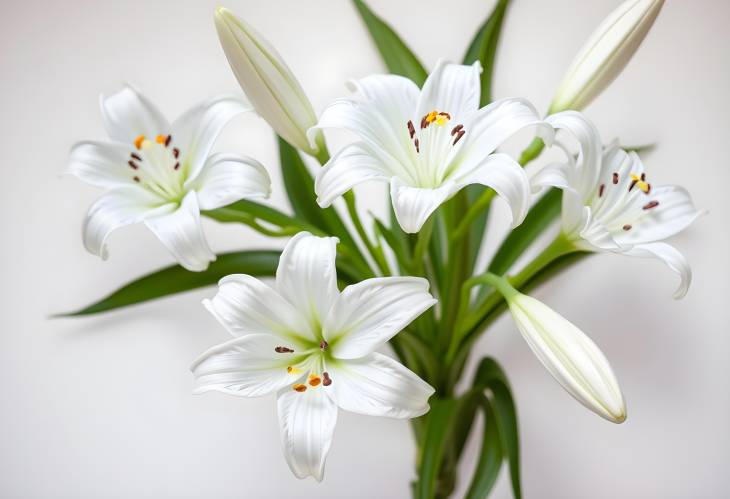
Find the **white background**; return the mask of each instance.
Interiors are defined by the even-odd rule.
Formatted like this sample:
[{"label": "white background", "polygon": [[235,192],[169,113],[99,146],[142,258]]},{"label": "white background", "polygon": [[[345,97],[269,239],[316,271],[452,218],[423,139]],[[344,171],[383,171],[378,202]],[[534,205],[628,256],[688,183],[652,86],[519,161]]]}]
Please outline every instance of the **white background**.
[{"label": "white background", "polygon": [[[214,290],[206,289],[91,318],[49,321],[47,315],[85,305],[129,280],[173,261],[163,248],[142,226],[121,230],[110,239],[111,260],[104,262],[84,252],[79,233],[85,212],[99,192],[70,177],[61,177],[70,145],[80,139],[103,139],[97,94],[114,92],[125,79],[142,88],[172,119],[198,100],[238,89],[219,46],[212,23],[214,1],[128,1],[3,2],[0,7],[0,111],[2,243],[0,367],[0,496],[7,497],[405,498],[413,471],[413,448],[408,423],[341,413],[323,484],[293,478],[280,453],[273,398],[242,400],[215,394],[192,397],[189,363],[202,351],[227,335],[199,303]],[[676,278],[658,262],[610,256],[594,256],[538,290],[536,295],[587,331],[610,358],[628,401],[629,417],[625,425],[612,425],[579,406],[547,374],[507,320],[501,320],[479,344],[474,355],[495,354],[509,373],[520,413],[524,491],[527,498],[721,498],[730,493],[728,419],[730,413],[728,307],[728,105],[730,101],[730,4],[722,0],[687,1],[669,0],[644,45],[622,76],[587,111],[607,140],[619,135],[625,143],[659,142],[658,150],[645,159],[654,183],[682,183],[709,214],[674,241],[694,265],[694,283],[685,301],[671,300]],[[319,112],[328,101],[345,93],[344,80],[384,70],[350,1],[232,0],[226,5],[269,36],[297,74]],[[618,2],[614,0],[516,0],[507,17],[496,70],[495,97],[524,96],[544,110],[566,66],[591,31]],[[459,60],[474,30],[492,8],[493,1],[371,1],[373,9],[391,22],[430,68],[440,56]],[[263,120],[245,116],[227,128],[218,148],[252,155],[268,165],[275,179],[273,204],[285,206],[272,136]],[[272,245],[249,230],[205,221],[212,247],[219,251]],[[504,469],[494,497],[511,497]],[[471,445],[464,471],[471,470],[475,449]],[[504,210],[494,216],[504,226]]]}]

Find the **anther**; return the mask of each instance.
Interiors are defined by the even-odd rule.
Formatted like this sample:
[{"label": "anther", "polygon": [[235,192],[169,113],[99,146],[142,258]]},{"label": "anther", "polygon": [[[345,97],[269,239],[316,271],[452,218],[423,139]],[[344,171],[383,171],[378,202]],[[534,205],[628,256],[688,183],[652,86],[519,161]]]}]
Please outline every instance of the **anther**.
[{"label": "anther", "polygon": [[318,386],[322,381],[320,377],[315,375],[310,375],[308,380],[309,386],[310,384],[313,388],[314,387]]},{"label": "anther", "polygon": [[157,135],[155,139],[155,141],[159,144],[164,144],[166,141],[166,137],[163,135]]},{"label": "anther", "polygon": [[180,151],[178,148],[173,148],[173,156],[177,159],[179,155]]},{"label": "anther", "polygon": [[643,210],[648,210],[653,208],[659,205],[659,202],[657,201],[650,201],[650,202],[643,206]]},{"label": "anther", "polygon": [[639,181],[640,180],[634,179],[633,179],[629,187],[629,192],[634,188]]},{"label": "anther", "polygon": [[300,393],[306,391],[307,388],[306,385],[299,383],[292,385],[293,390]]},{"label": "anther", "polygon": [[142,161],[142,158],[140,156],[133,152],[130,156],[134,159],[138,161]]},{"label": "anther", "polygon": [[598,193],[599,197],[602,197],[605,187],[605,184],[601,184],[599,187],[599,189]]},{"label": "anther", "polygon": [[164,143],[165,147],[168,147],[171,141],[172,137],[171,135],[168,135],[166,138]]},{"label": "anther", "polygon": [[132,169],[137,170],[139,168],[138,165],[135,164],[134,161],[130,160],[129,159],[128,164]]},{"label": "anther", "polygon": [[134,176],[133,179],[134,181],[139,183],[140,182],[140,178],[138,176]]},{"label": "anther", "polygon": [[464,130],[460,130],[457,134],[452,144],[452,145],[456,145],[457,142],[464,136],[465,132]]},{"label": "anther", "polygon": [[447,120],[450,120],[451,118],[450,114],[446,112],[439,112],[438,115],[446,117]]},{"label": "anther", "polygon": [[177,162],[176,163],[174,166],[174,170],[178,170],[180,166],[180,164],[181,163]]},{"label": "anther", "polygon": [[649,194],[651,191],[651,184],[647,183],[645,183],[646,188],[645,189],[641,189],[643,190],[645,194]]},{"label": "anther", "polygon": [[329,345],[327,341],[326,340],[322,340],[319,345],[319,348],[323,351],[327,349]]},{"label": "anther", "polygon": [[301,372],[300,369],[297,368],[292,366],[288,366],[287,368],[287,372],[290,374],[297,374]]},{"label": "anther", "polygon": [[415,135],[416,132],[413,124],[411,120],[410,119],[407,123],[407,127],[409,132],[410,138],[413,139]]},{"label": "anther", "polygon": [[624,231],[628,231],[631,230],[632,226],[630,224],[626,224],[622,227]]},{"label": "anther", "polygon": [[618,184],[619,178],[619,174],[614,172],[612,178],[613,185],[614,184]]},{"label": "anther", "polygon": [[419,140],[417,137],[414,142],[417,154],[418,153],[420,153]]},{"label": "anther", "polygon": [[141,149],[143,143],[145,139],[145,137],[144,135],[140,135],[136,137],[133,143],[137,149]]},{"label": "anther", "polygon": [[292,353],[295,351],[287,347],[282,346],[278,346],[274,349],[276,353]]},{"label": "anther", "polygon": [[322,381],[323,386],[329,386],[332,384],[332,380],[329,375],[328,372],[324,372],[322,373],[323,383]]},{"label": "anther", "polygon": [[453,128],[450,134],[453,136],[460,132],[463,128],[464,127],[463,124],[459,124]]},{"label": "anther", "polygon": [[640,177],[641,180],[644,181],[645,181],[646,175],[645,173],[642,173]]},{"label": "anther", "polygon": [[420,126],[421,129],[425,129],[428,125],[429,123],[427,120],[427,116],[424,116],[421,121]]}]

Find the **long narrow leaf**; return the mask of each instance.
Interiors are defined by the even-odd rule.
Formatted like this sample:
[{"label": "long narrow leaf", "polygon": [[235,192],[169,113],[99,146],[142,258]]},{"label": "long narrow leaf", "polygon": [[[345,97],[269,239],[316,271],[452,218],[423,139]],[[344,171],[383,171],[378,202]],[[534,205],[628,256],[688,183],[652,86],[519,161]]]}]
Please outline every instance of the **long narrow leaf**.
[{"label": "long narrow leaf", "polygon": [[354,0],[355,5],[369,32],[388,70],[392,73],[404,76],[414,81],[417,85],[421,86],[427,77],[427,73],[423,66],[417,58],[390,26],[372,12],[362,0]]},{"label": "long narrow leaf", "polygon": [[419,479],[415,488],[415,499],[433,499],[436,495],[437,480],[445,454],[455,415],[458,411],[459,403],[456,399],[440,399],[432,398],[430,402],[431,408],[427,416],[427,420],[423,438],[419,471]]},{"label": "long narrow leaf", "polygon": [[209,265],[208,269],[202,272],[190,272],[178,265],[171,266],[144,276],[125,285],[103,299],[86,307],[73,312],[58,314],[59,317],[90,315],[115,309],[194,289],[215,284],[224,276],[236,273],[243,273],[255,276],[274,276],[279,261],[280,251],[271,250],[269,251],[244,251],[218,255],[217,260]]},{"label": "long narrow leaf", "polygon": [[479,401],[481,407],[484,413],[484,427],[480,452],[479,459],[473,474],[472,481],[464,499],[483,499],[487,498],[497,479],[504,457],[499,431],[499,427],[496,421],[496,417],[489,400],[486,396],[482,395]]}]

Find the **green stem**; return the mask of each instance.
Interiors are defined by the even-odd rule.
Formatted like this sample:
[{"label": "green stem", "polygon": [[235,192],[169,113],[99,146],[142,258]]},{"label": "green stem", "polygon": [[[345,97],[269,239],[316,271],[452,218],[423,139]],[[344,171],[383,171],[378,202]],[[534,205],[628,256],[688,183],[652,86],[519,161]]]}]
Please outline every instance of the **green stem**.
[{"label": "green stem", "polygon": [[427,247],[428,248],[432,233],[434,220],[433,214],[424,224],[418,234],[418,236],[414,251],[411,267],[416,275],[424,275],[424,258]]},{"label": "green stem", "polygon": [[452,240],[459,240],[464,237],[474,220],[480,215],[483,210],[487,208],[496,194],[495,190],[488,189],[472,204],[452,235]]},{"label": "green stem", "polygon": [[531,144],[523,151],[520,157],[519,163],[523,166],[527,165],[530,162],[538,157],[542,152],[545,146],[544,141],[540,138],[535,138]]},{"label": "green stem", "polygon": [[356,202],[354,194],[350,191],[344,195],[348,213],[355,228],[360,238],[371,256],[384,276],[390,274],[389,268],[384,255],[380,249],[374,246],[364,228],[357,212]]}]

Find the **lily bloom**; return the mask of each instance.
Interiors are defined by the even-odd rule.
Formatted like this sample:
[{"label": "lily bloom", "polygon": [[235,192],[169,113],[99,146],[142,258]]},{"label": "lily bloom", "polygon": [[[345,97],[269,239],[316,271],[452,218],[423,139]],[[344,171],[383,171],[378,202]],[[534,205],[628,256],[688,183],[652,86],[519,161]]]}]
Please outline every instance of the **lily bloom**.
[{"label": "lily bloom", "polygon": [[264,167],[252,158],[230,154],[211,154],[211,149],[222,128],[235,116],[249,110],[237,97],[222,96],[194,107],[170,124],[152,103],[129,85],[118,92],[100,99],[102,115],[111,142],[86,141],[77,143],[72,148],[67,172],[90,184],[106,189],[106,193],[90,207],[83,229],[83,243],[89,252],[107,259],[106,239],[116,228],[143,221],[155,234],[181,265],[190,271],[202,271],[216,258],[206,242],[200,222],[200,211],[215,209],[241,199],[266,198],[270,192],[270,179]]},{"label": "lily bloom", "polygon": [[299,479],[309,476],[321,480],[337,417],[338,408],[362,414],[398,418],[414,418],[429,410],[428,399],[435,391],[415,374],[394,360],[375,351],[436,302],[428,292],[428,280],[414,277],[371,278],[338,291],[335,261],[337,238],[317,237],[303,231],[291,239],[282,253],[273,287],[247,275],[232,275],[220,280],[218,294],[203,304],[235,338],[206,351],[191,367],[196,381],[195,393],[217,391],[243,397],[253,397],[276,393],[283,452],[292,471]]},{"label": "lily bloom", "polygon": [[521,223],[529,208],[530,195],[528,178],[518,163],[508,155],[494,152],[505,140],[526,127],[537,126],[538,131],[548,143],[552,138],[553,129],[545,126],[533,106],[523,99],[504,99],[479,109],[481,65],[477,62],[469,66],[440,61],[420,90],[410,79],[394,75],[373,75],[352,83],[354,96],[334,101],[323,113],[316,127],[309,129],[310,139],[314,140],[319,129],[338,128],[353,132],[359,140],[341,150],[317,174],[315,189],[320,206],[327,207],[338,197],[356,185],[367,180],[389,182],[393,208],[399,224],[406,233],[417,233],[429,217],[439,206],[468,184],[481,184],[492,188],[507,202],[512,212],[513,226]]},{"label": "lily bloom", "polygon": [[546,121],[556,127],[566,129],[575,135],[581,143],[581,156],[577,163],[569,153],[567,162],[550,164],[532,178],[533,187],[551,185],[563,189],[562,224],[563,235],[581,249],[589,251],[609,251],[626,255],[659,259],[680,276],[681,282],[673,297],[680,298],[686,295],[691,281],[691,268],[682,254],[663,240],[684,230],[703,212],[696,209],[688,192],[682,187],[670,185],[655,185],[646,173],[639,156],[634,152],[626,152],[613,143],[602,150],[600,138],[596,129],[584,116],[576,112],[568,111],[547,117]]}]

